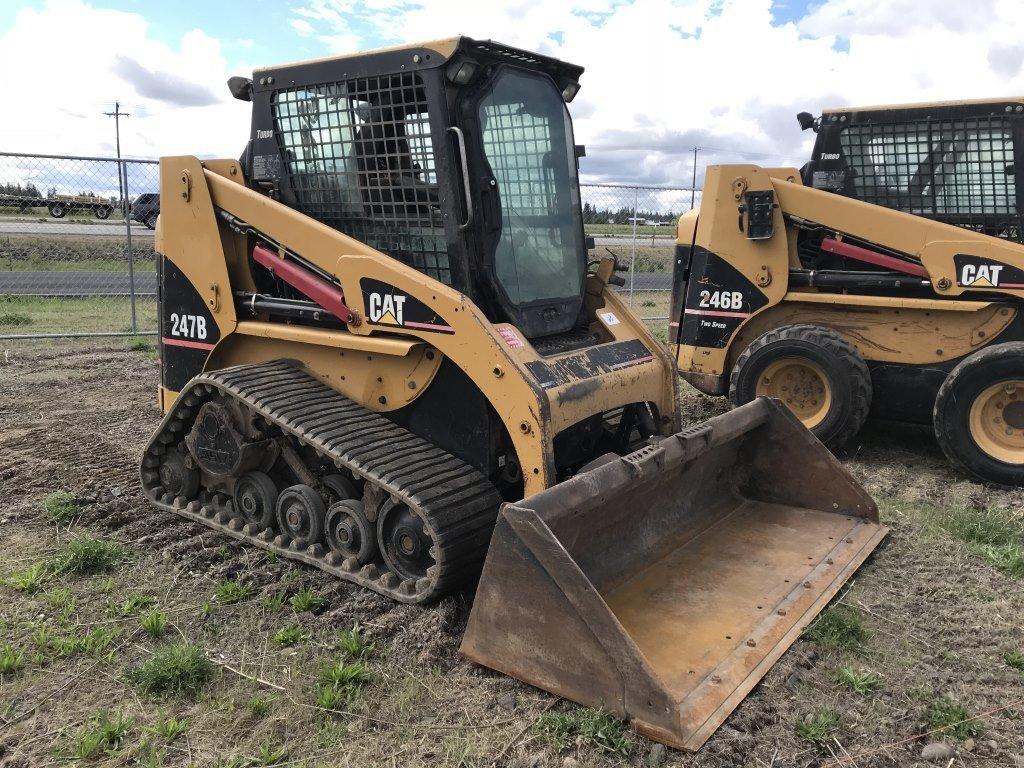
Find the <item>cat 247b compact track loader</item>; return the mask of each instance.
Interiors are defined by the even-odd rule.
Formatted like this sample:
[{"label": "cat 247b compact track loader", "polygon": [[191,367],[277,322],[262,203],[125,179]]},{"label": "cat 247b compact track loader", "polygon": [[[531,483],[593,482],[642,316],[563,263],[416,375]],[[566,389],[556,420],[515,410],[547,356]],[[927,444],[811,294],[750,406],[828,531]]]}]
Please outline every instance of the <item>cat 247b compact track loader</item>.
[{"label": "cat 247b compact track loader", "polygon": [[1024,244],[1024,206],[1016,191],[1024,179],[1024,100],[1000,100],[827,110],[818,121],[801,113],[801,124],[819,131],[813,157],[801,176],[795,169],[733,165],[708,168],[701,208],[684,215],[679,222],[670,338],[682,376],[706,394],[728,394],[739,405],[762,395],[779,398],[826,444],[838,448],[858,431],[869,414],[896,420],[933,424],[938,443],[954,465],[982,480],[1008,486],[1024,486]]},{"label": "cat 247b compact track loader", "polygon": [[252,136],[241,162],[165,156],[161,161],[161,210],[158,226],[163,420],[142,457],[142,483],[152,503],[230,536],[407,603],[422,603],[480,580],[462,649],[470,658],[551,691],[628,718],[644,733],[679,747],[698,748],[884,537],[874,503],[842,467],[785,409],[767,399],[680,432],[674,361],[613,292],[614,262],[587,263],[572,127],[565,103],[576,94],[581,68],[495,43],[456,39],[265,69],[230,82],[234,95],[252,102]]}]

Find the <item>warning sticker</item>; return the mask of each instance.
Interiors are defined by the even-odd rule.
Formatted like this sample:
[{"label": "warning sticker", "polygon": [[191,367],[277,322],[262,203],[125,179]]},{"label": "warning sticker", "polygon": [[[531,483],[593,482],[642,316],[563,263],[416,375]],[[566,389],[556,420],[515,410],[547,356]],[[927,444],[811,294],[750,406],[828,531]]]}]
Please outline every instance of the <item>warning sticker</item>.
[{"label": "warning sticker", "polygon": [[616,315],[612,312],[602,312],[598,314],[602,320],[609,326],[613,326],[619,324],[620,322]]},{"label": "warning sticker", "polygon": [[516,349],[523,348],[524,344],[512,328],[503,327],[498,329],[501,336],[509,348]]}]

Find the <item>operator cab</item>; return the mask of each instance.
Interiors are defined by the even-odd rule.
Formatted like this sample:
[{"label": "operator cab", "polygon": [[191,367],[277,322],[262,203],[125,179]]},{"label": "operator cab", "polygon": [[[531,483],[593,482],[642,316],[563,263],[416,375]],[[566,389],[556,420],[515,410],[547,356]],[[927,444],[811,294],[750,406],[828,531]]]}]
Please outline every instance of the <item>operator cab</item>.
[{"label": "operator cab", "polygon": [[232,78],[231,93],[253,102],[251,139],[242,160],[250,186],[470,296],[494,322],[513,322],[529,339],[565,333],[576,327],[583,307],[586,252],[572,123],[566,105],[577,93],[582,67],[487,41],[459,38],[256,70],[252,81]]},{"label": "operator cab", "polygon": [[1005,99],[857,108],[826,109],[817,120],[805,112],[797,116],[802,129],[813,128],[817,134],[811,160],[803,168],[803,184],[875,204],[1024,243],[1024,205],[1016,193],[1024,180],[1024,99]]}]

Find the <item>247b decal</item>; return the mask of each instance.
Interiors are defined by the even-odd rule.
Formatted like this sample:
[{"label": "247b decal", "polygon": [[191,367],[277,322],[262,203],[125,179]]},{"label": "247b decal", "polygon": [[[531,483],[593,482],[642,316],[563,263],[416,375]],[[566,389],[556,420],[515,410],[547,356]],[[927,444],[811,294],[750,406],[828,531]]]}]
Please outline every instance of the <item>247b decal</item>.
[{"label": "247b decal", "polygon": [[1024,271],[1011,265],[988,259],[962,254],[958,254],[953,258],[957,276],[957,284],[962,287],[1020,289],[1024,288]]},{"label": "247b decal", "polygon": [[448,334],[454,334],[454,329],[432,309],[414,297],[404,293],[395,286],[372,278],[362,278],[360,284],[365,310],[365,316],[370,324],[386,327],[404,328]]}]

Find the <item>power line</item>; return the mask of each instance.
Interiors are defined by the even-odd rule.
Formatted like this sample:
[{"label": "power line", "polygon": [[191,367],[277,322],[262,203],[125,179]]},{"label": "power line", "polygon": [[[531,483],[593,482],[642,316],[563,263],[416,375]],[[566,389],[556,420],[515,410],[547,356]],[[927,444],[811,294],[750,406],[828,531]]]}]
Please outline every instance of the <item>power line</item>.
[{"label": "power line", "polygon": [[113,112],[104,112],[104,116],[115,117],[116,153],[118,162],[119,195],[123,214],[127,221],[127,211],[125,204],[124,182],[122,179],[122,171],[119,129],[119,123],[120,117],[129,117],[130,113],[120,111],[120,105],[118,101],[115,101],[115,108]]}]

